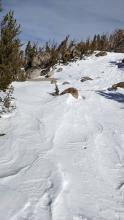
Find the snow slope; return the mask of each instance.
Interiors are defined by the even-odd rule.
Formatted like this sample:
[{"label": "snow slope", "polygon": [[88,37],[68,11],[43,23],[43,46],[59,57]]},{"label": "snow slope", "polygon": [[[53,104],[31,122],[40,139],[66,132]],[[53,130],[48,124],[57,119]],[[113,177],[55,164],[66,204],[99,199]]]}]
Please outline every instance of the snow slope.
[{"label": "snow slope", "polygon": [[[116,91],[108,91],[107,88],[113,84],[124,80],[124,71],[117,68],[114,62],[123,58],[124,54],[120,54],[108,53],[107,56],[97,58],[93,55],[85,60],[78,61],[63,67],[62,73],[56,71],[55,76],[58,80],[58,85],[60,90],[70,87],[74,87],[78,89],[81,97],[77,100],[68,94],[55,97],[48,94],[54,90],[54,85],[49,82],[42,81],[13,83],[15,89],[14,96],[16,100],[16,111],[8,118],[0,117],[0,133],[6,133],[5,136],[0,137],[0,220],[124,220],[124,89],[119,89]],[[84,76],[88,76],[94,79],[92,81],[80,82],[80,78]],[[71,85],[63,85],[63,81],[68,81]]]}]

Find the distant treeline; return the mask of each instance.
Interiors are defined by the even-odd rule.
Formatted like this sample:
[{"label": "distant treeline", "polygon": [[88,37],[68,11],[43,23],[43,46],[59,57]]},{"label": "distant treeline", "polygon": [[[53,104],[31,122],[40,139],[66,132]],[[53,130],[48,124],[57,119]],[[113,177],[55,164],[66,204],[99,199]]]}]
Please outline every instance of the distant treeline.
[{"label": "distant treeline", "polygon": [[124,30],[117,30],[110,34],[95,35],[92,39],[87,39],[84,41],[76,42],[70,39],[67,35],[64,40],[58,44],[54,43],[46,42],[43,47],[39,47],[34,43],[29,41],[26,46],[24,51],[21,50],[22,44],[19,38],[20,30],[20,25],[18,25],[14,17],[14,13],[11,11],[5,15],[3,19],[0,23],[0,90],[6,89],[11,82],[15,80],[25,80],[27,77],[27,72],[29,72],[31,68],[38,68],[46,69],[48,72],[55,64],[60,63],[66,64],[71,61],[74,61],[78,59],[83,59],[83,57],[91,54],[96,50],[100,51],[119,52],[124,52]]},{"label": "distant treeline", "polygon": [[68,36],[59,44],[46,42],[45,46],[39,48],[38,49],[36,44],[34,44],[29,41],[26,47],[24,55],[25,59],[25,63],[24,65],[26,69],[33,67],[36,65],[42,68],[49,68],[57,63],[63,63],[65,64],[69,62],[77,59],[81,59],[85,56],[92,54],[93,52],[97,50],[102,51],[124,52],[124,30],[117,30],[112,33],[113,34],[107,35],[109,34],[104,34],[100,35],[100,34],[96,35],[91,39],[86,39],[86,41],[75,42],[74,40],[70,40],[69,36]]}]

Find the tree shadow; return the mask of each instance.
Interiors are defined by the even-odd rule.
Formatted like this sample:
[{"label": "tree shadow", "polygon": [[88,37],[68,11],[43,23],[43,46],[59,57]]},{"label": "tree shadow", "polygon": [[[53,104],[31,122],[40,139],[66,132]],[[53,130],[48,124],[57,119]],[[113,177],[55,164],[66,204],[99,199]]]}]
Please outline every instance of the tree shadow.
[{"label": "tree shadow", "polygon": [[118,68],[124,69],[124,63],[117,63]]},{"label": "tree shadow", "polygon": [[117,61],[110,61],[109,63],[113,65],[117,65]]},{"label": "tree shadow", "polygon": [[111,61],[109,62],[112,66],[115,65],[119,68],[122,69],[124,69],[124,63],[121,62],[121,59],[120,62],[115,61]]},{"label": "tree shadow", "polygon": [[106,99],[110,99],[116,101],[120,103],[124,103],[124,94],[118,92],[114,93],[110,92],[111,93],[101,91],[97,91],[97,95],[98,94],[106,98]]}]

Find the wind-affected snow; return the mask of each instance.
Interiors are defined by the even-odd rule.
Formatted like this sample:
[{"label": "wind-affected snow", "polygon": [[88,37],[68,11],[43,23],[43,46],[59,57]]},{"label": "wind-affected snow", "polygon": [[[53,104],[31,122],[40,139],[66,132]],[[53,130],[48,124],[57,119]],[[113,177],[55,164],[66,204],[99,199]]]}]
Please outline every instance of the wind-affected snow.
[{"label": "wind-affected snow", "polygon": [[[0,220],[124,220],[124,89],[119,89],[116,91],[108,91],[107,88],[113,84],[124,80],[124,70],[118,68],[114,62],[124,58],[124,54],[120,54],[108,53],[107,56],[97,58],[93,55],[83,60],[72,63],[66,66],[62,66],[63,70],[55,73],[60,91],[70,87],[74,87],[78,89],[80,94],[80,99],[74,99],[70,94],[54,97],[49,94],[54,91],[54,85],[47,81],[21,82],[13,83],[14,89],[14,95],[16,103],[16,110],[7,117],[2,116],[0,119],[0,133],[5,133],[6,135],[0,137]],[[79,80],[84,76],[90,77],[94,80],[82,82]],[[63,86],[64,81],[71,83]]]}]

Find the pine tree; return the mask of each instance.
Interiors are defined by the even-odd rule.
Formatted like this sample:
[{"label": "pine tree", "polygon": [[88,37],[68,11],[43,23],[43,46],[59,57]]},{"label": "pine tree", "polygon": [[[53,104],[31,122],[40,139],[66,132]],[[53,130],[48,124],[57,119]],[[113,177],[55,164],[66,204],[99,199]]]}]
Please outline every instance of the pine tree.
[{"label": "pine tree", "polygon": [[38,52],[37,50],[37,46],[34,42],[33,44],[29,41],[28,41],[25,51],[25,67],[26,71],[27,69],[32,67],[33,63],[33,60],[35,56],[36,56]]},{"label": "pine tree", "polygon": [[17,80],[18,78],[21,67],[21,63],[20,48],[20,41],[18,37],[18,36],[20,33],[20,25],[17,25],[16,19],[14,19],[14,12],[10,11],[10,12],[6,14],[1,22],[0,31],[1,31],[0,36],[0,89],[6,89],[9,84],[14,80]]},{"label": "pine tree", "polygon": [[0,12],[3,10],[1,0],[0,1]]},{"label": "pine tree", "polygon": [[65,64],[67,63],[69,59],[68,58],[68,52],[69,40],[69,36],[70,35],[66,36],[66,38],[62,41],[58,47],[58,53],[59,53],[61,57],[61,61]]}]

